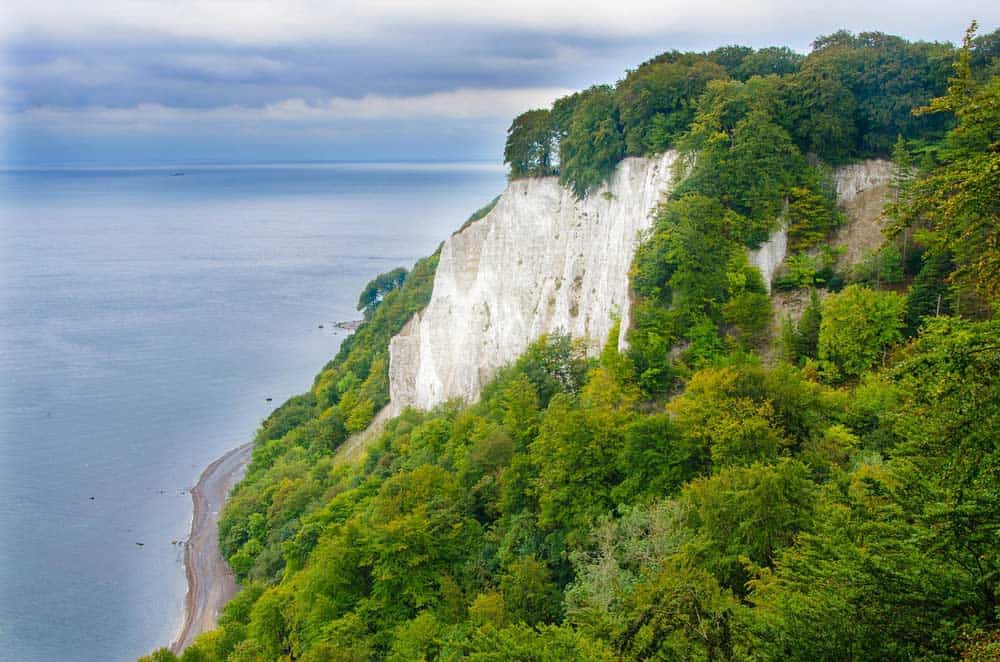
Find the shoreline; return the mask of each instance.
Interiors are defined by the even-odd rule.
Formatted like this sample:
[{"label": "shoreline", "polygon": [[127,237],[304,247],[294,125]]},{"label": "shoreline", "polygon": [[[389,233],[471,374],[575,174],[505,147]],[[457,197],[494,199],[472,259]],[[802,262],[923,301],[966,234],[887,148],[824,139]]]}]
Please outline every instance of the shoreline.
[{"label": "shoreline", "polygon": [[188,586],[185,603],[183,623],[176,637],[168,648],[178,656],[198,635],[215,627],[217,614],[238,590],[233,574],[218,548],[217,523],[222,506],[231,489],[242,477],[250,460],[253,444],[247,443],[229,451],[206,467],[191,492],[193,507],[191,530],[184,551],[184,563]]}]

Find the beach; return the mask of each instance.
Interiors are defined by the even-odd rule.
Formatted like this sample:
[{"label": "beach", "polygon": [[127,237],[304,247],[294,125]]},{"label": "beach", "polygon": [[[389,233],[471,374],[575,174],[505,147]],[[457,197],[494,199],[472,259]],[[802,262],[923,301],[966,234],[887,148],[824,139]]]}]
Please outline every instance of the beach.
[{"label": "beach", "polygon": [[217,526],[222,506],[231,489],[244,475],[251,456],[253,444],[248,443],[230,451],[209,465],[202,473],[197,484],[191,491],[194,506],[190,536],[186,544],[184,556],[188,588],[185,600],[185,613],[182,627],[170,648],[176,655],[185,649],[198,635],[215,627],[218,613],[235,594],[238,588],[232,572],[219,550]]}]

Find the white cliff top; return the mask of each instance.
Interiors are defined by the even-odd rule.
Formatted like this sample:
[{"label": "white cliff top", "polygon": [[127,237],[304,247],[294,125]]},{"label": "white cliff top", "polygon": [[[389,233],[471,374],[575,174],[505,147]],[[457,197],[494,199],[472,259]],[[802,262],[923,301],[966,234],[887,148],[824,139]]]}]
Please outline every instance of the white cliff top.
[{"label": "white cliff top", "polygon": [[560,330],[587,341],[591,352],[596,353],[606,340],[617,314],[627,329],[629,306],[629,271],[641,232],[652,225],[653,212],[669,185],[675,151],[653,158],[623,159],[608,182],[580,201],[553,177],[512,180],[491,213],[447,240],[442,249],[430,303],[390,343],[390,408],[396,413],[409,404],[426,409],[453,397],[476,400],[483,385],[504,365],[513,362],[540,335]]},{"label": "white cliff top", "polygon": [[[390,404],[377,418],[382,422],[408,406],[427,409],[454,397],[473,402],[499,368],[513,362],[542,334],[561,331],[586,340],[589,352],[595,355],[606,340],[617,315],[623,321],[618,346],[624,347],[630,309],[629,272],[641,232],[651,227],[656,206],[669,191],[676,152],[671,151],[654,158],[628,158],[619,163],[609,181],[580,201],[553,177],[512,180],[490,214],[449,238],[443,245],[430,303],[390,341]],[[891,162],[873,159],[836,170],[837,201],[843,205],[866,191],[892,182]],[[748,257],[768,282],[787,254],[787,235],[782,227]]]}]

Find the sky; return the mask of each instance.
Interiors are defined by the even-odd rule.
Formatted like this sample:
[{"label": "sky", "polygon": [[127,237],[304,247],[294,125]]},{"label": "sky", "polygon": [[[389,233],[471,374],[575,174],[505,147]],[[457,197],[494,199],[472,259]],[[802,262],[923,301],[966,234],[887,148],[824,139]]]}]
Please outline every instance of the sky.
[{"label": "sky", "polygon": [[844,0],[834,3],[809,0],[576,0],[568,3],[539,0],[288,0],[281,2],[262,0],[4,0],[0,5],[0,162],[7,167],[73,164],[155,164],[223,162],[422,160],[500,160],[506,128],[514,115],[595,83],[613,83],[628,69],[665,50],[705,50],[731,43],[753,46],[786,45],[805,53],[814,38],[844,28],[852,31],[879,30],[913,39],[959,42],[971,18],[979,19],[982,34],[1000,26],[1000,4],[994,0]]}]

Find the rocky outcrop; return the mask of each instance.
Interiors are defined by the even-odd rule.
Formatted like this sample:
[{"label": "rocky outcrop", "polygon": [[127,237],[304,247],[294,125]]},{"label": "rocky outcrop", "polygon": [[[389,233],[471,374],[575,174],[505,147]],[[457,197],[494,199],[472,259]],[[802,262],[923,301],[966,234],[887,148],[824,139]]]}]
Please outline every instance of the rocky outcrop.
[{"label": "rocky outcrop", "polygon": [[[618,345],[623,348],[629,319],[629,271],[641,232],[651,226],[653,211],[670,186],[675,152],[652,158],[629,158],[621,162],[608,182],[580,201],[554,178],[519,179],[511,182],[489,214],[449,238],[443,245],[430,303],[390,341],[390,405],[378,415],[385,421],[408,405],[426,409],[452,398],[473,401],[499,368],[514,361],[542,334],[561,331],[583,340],[594,355],[606,340],[617,315],[623,320]],[[872,160],[837,169],[835,176],[838,201],[850,219],[841,234],[881,227],[876,221],[892,180],[891,162]],[[787,255],[787,233],[784,226],[748,255],[768,284]]]},{"label": "rocky outcrop", "polygon": [[591,353],[596,353],[608,337],[616,315],[622,317],[622,333],[618,341],[622,346],[629,313],[629,271],[641,232],[651,226],[653,211],[670,184],[674,151],[655,158],[627,158],[619,164],[609,181],[580,201],[554,178],[519,179],[511,182],[489,215],[448,239],[443,246],[430,302],[390,343],[390,410],[396,414],[406,406],[429,408],[452,397],[473,401],[497,369],[516,360],[533,340],[546,333],[562,331],[585,340]]},{"label": "rocky outcrop", "polygon": [[771,292],[771,282],[775,273],[787,255],[788,238],[786,225],[782,224],[779,229],[772,233],[766,242],[756,249],[748,249],[748,261],[760,271],[767,291]]},{"label": "rocky outcrop", "polygon": [[873,159],[838,168],[836,175],[836,186],[839,206],[846,216],[845,222],[838,230],[832,244],[843,249],[838,261],[838,269],[843,271],[858,263],[868,251],[876,251],[885,242],[883,206],[892,198],[894,187],[894,168],[889,160]]},{"label": "rocky outcrop", "polygon": [[858,197],[881,187],[891,185],[893,181],[894,173],[892,162],[884,159],[870,159],[853,164],[839,167],[836,171],[835,176],[836,191],[839,205],[847,205],[855,201]]},{"label": "rocky outcrop", "polygon": [[[884,242],[883,227],[883,208],[891,194],[895,175],[891,161],[880,159],[870,159],[835,169],[834,178],[838,207],[845,213],[846,219],[835,235],[832,245],[844,248],[837,267],[843,269],[858,262],[864,250],[875,250]],[[788,244],[787,229],[783,223],[759,248],[748,250],[748,261],[760,270],[769,293],[773,277],[787,255]]]}]

